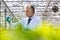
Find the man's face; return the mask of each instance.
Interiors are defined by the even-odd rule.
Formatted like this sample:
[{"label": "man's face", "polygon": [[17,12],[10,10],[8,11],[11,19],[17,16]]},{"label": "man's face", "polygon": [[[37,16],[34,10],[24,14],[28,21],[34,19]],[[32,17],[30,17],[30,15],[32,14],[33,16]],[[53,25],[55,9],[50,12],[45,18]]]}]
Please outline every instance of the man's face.
[{"label": "man's face", "polygon": [[28,6],[27,6],[25,10],[27,18],[28,17],[32,17],[33,15],[32,9]]}]

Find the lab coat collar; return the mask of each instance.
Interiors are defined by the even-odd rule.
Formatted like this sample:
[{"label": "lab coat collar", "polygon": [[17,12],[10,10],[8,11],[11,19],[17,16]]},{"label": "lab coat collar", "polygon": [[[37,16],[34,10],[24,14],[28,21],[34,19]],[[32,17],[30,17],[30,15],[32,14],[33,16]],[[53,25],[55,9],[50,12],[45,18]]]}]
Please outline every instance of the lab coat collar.
[{"label": "lab coat collar", "polygon": [[[34,17],[33,15],[30,19],[33,19]],[[29,19],[29,17],[27,18]]]}]

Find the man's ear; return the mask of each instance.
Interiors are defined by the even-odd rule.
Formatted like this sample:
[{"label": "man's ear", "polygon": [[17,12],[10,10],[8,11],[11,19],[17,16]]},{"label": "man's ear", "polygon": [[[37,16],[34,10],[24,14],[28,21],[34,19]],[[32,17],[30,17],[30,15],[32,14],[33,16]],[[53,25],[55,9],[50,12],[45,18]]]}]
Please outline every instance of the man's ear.
[{"label": "man's ear", "polygon": [[31,9],[30,7],[30,12],[33,13],[32,7]]}]

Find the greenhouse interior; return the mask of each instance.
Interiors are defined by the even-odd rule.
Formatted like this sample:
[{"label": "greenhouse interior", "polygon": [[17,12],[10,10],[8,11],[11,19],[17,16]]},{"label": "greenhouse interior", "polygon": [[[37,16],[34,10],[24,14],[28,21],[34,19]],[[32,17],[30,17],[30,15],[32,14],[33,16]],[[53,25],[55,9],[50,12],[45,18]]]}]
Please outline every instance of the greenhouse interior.
[{"label": "greenhouse interior", "polygon": [[[60,0],[0,0],[0,40],[60,40]],[[27,12],[25,12],[24,8],[25,8],[25,6],[29,4],[29,5],[32,5],[35,8],[35,13],[34,13],[34,16],[38,17],[38,18],[42,19],[39,22],[41,21],[41,23],[37,23],[37,25],[36,24],[34,24],[35,22],[38,22],[37,20],[39,19],[36,19],[33,21],[34,23],[32,23],[32,25],[29,25],[27,26],[24,24],[24,22],[23,22],[23,24],[22,23],[19,23],[23,19],[27,17],[25,13],[27,13]],[[34,26],[35,25],[36,27],[34,28],[34,27],[32,27],[32,25]],[[25,28],[24,25],[29,28]],[[26,21],[26,20],[23,20],[23,21]],[[29,27],[29,26],[31,26],[31,27]],[[30,29],[30,28],[32,28]],[[27,9],[27,8],[26,9]],[[33,8],[32,8],[33,9]],[[34,10],[33,10],[34,11]],[[32,22],[32,21],[31,21]]]}]

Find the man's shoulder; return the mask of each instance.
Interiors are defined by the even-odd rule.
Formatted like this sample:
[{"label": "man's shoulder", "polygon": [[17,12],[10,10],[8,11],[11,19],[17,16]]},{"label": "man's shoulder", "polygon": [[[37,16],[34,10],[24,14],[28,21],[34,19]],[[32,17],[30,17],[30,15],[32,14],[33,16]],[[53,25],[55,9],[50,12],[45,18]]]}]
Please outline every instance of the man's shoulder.
[{"label": "man's shoulder", "polygon": [[41,20],[41,18],[36,16],[34,18],[37,20]]}]

